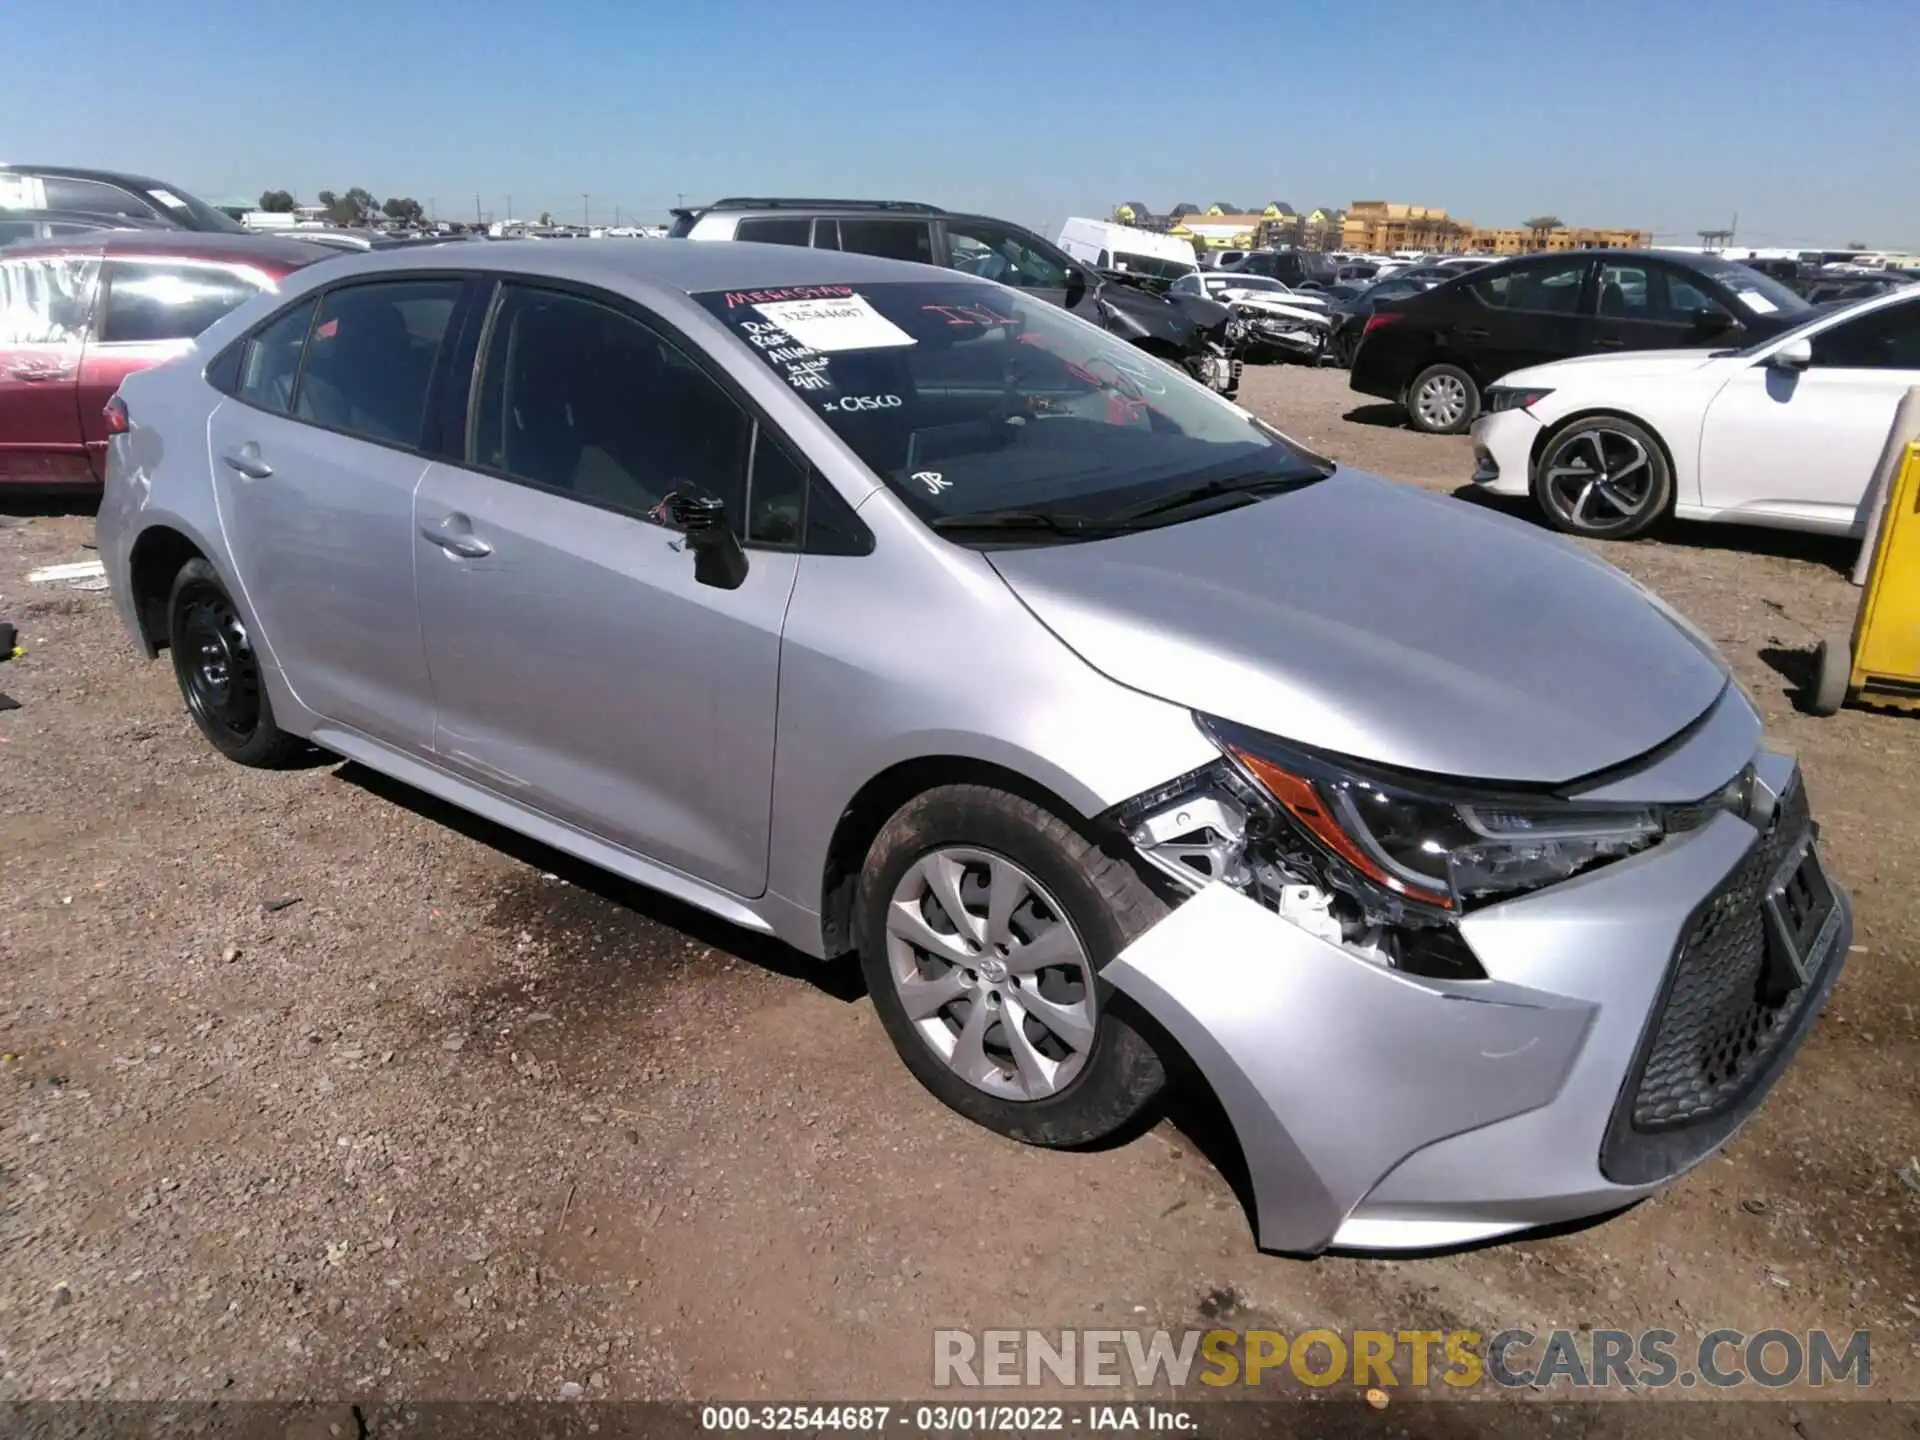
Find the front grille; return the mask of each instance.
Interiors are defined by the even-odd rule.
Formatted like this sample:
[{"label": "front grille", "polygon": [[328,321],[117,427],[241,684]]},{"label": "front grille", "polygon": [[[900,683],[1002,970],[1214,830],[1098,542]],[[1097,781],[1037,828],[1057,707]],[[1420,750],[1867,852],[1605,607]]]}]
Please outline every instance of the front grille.
[{"label": "front grille", "polygon": [[1797,774],[1764,835],[1692,919],[1675,954],[1599,1154],[1601,1174],[1617,1185],[1639,1185],[1660,1182],[1701,1159],[1727,1138],[1758,1102],[1798,1041],[1840,966],[1845,945],[1830,942],[1823,954],[1807,956],[1810,971],[1804,983],[1781,982],[1779,966],[1770,963],[1765,901],[1768,884],[1810,826],[1809,806]]},{"label": "front grille", "polygon": [[1634,1094],[1631,1123],[1641,1132],[1672,1129],[1707,1120],[1731,1108],[1742,1098],[1782,1037],[1790,1032],[1807,984],[1782,993],[1766,989],[1767,940],[1764,904],[1766,886],[1810,821],[1804,789],[1797,782],[1781,803],[1767,833],[1698,916],[1681,945]]}]

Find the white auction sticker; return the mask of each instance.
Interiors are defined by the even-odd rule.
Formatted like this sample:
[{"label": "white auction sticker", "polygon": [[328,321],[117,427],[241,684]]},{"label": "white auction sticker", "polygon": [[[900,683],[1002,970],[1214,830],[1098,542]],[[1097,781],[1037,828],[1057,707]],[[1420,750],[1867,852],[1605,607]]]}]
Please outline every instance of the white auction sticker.
[{"label": "white auction sticker", "polygon": [[855,295],[844,298],[823,298],[773,302],[754,305],[755,310],[793,337],[796,342],[825,353],[907,346],[915,343],[914,338],[874,309],[863,297]]},{"label": "white auction sticker", "polygon": [[1774,313],[1778,307],[1767,297],[1754,290],[1742,290],[1737,292],[1742,302],[1757,313]]}]

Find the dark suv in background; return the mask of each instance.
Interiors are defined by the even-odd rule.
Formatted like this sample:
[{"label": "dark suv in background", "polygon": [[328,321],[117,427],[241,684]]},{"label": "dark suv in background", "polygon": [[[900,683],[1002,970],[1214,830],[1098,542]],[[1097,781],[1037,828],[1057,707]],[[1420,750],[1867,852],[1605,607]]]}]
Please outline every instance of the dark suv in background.
[{"label": "dark suv in background", "polygon": [[238,221],[183,189],[149,177],[59,165],[0,164],[0,210],[69,212],[92,216],[118,217],[179,230],[236,234],[248,233]]},{"label": "dark suv in background", "polygon": [[1480,268],[1419,295],[1382,302],[1367,322],[1350,370],[1352,389],[1401,404],[1413,428],[1433,433],[1462,433],[1479,414],[1484,387],[1511,371],[1577,355],[1613,350],[1743,346],[1794,327],[1814,313],[1807,301],[1777,280],[1738,262],[1682,252],[1588,250],[1526,256]]},{"label": "dark suv in background", "polygon": [[1229,399],[1238,392],[1244,339],[1226,306],[1202,299],[1180,305],[1105,273],[1091,271],[1057,246],[1026,228],[992,217],[952,212],[910,201],[783,198],[727,198],[707,206],[675,210],[669,238],[703,241],[742,241],[839,250],[951,268],[1021,289],[1081,316],[1142,349],[1180,366]]}]

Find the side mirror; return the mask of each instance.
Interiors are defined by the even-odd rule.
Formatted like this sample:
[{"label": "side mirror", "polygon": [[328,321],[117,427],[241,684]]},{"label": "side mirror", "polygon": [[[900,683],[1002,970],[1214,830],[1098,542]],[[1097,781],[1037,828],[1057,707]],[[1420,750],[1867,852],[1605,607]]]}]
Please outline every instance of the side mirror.
[{"label": "side mirror", "polygon": [[748,571],[747,557],[731,527],[724,500],[694,488],[675,491],[669,503],[668,511],[672,524],[684,533],[686,548],[694,554],[696,582],[722,589],[736,589],[743,583]]},{"label": "side mirror", "polygon": [[1799,337],[1781,346],[1770,355],[1766,362],[1769,368],[1791,372],[1798,372],[1810,367],[1813,357],[1810,341],[1804,337]]},{"label": "side mirror", "polygon": [[1087,273],[1080,266],[1068,266],[1065,272],[1065,308],[1072,310],[1084,297],[1088,287]]},{"label": "side mirror", "polygon": [[1692,328],[1698,333],[1705,335],[1720,334],[1731,328],[1734,322],[1726,312],[1714,307],[1699,307],[1692,312]]}]

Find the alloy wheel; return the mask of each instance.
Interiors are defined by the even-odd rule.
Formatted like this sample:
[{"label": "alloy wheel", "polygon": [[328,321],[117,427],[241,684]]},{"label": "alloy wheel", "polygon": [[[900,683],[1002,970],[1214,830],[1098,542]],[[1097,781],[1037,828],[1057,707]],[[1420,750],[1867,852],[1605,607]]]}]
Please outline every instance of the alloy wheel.
[{"label": "alloy wheel", "polygon": [[261,712],[260,672],[243,622],[229,599],[212,586],[198,586],[180,597],[180,630],[175,661],[190,709],[201,724],[225,734],[237,743],[244,743],[257,729]]},{"label": "alloy wheel", "polygon": [[1578,530],[1612,530],[1640,516],[1655,493],[1655,475],[1646,446],[1636,437],[1606,426],[1592,426],[1564,439],[1550,454],[1543,476],[1547,499],[1569,527]]},{"label": "alloy wheel", "polygon": [[1466,414],[1470,402],[1466,385],[1457,375],[1439,374],[1430,377],[1419,386],[1414,398],[1414,407],[1425,426],[1436,431],[1448,430],[1459,424]]},{"label": "alloy wheel", "polygon": [[897,997],[916,1032],[951,1071],[985,1093],[1004,1099],[1034,1101],[1059,1093],[1081,1072],[1092,1050],[1096,1031],[1094,969],[1083,942],[1060,904],[1032,874],[1006,857],[978,849],[947,846],[922,856],[898,883],[887,908],[886,941],[889,970]]}]

